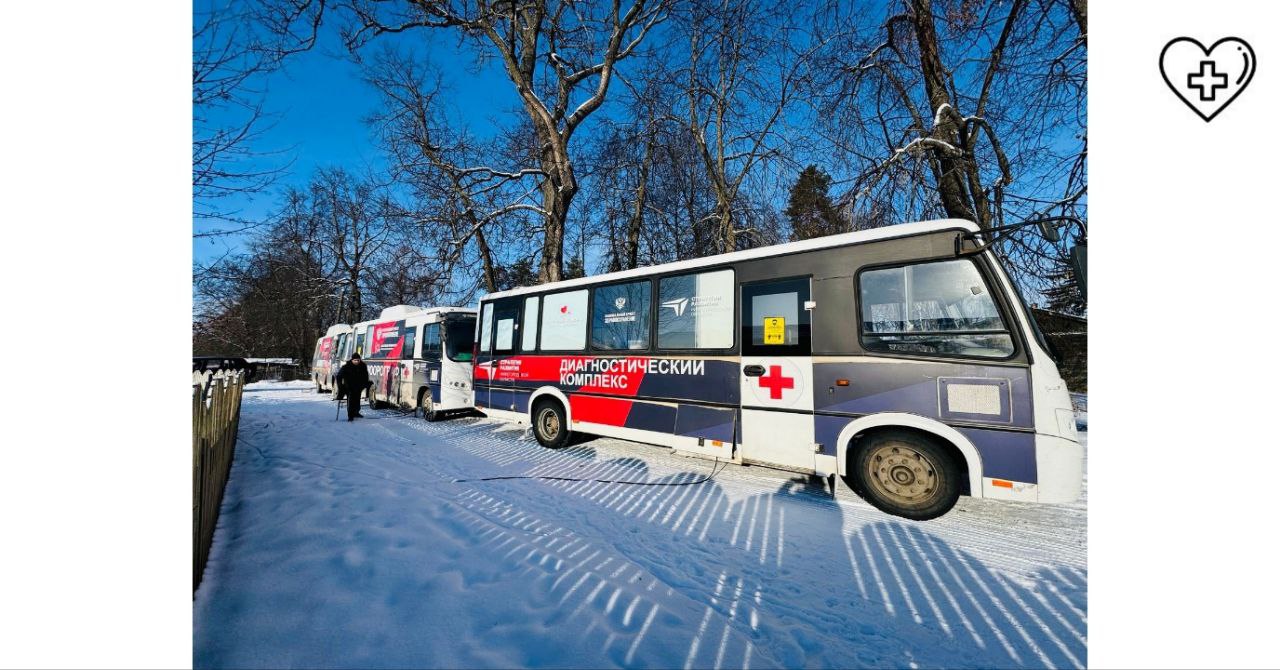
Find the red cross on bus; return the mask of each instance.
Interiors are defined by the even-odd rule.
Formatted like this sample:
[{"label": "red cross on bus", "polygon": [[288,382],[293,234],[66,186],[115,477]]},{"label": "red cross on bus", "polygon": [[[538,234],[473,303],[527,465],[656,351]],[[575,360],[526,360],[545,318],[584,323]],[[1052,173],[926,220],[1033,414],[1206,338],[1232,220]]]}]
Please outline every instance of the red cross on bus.
[{"label": "red cross on bus", "polygon": [[768,374],[763,376],[759,377],[759,381],[760,387],[769,389],[770,393],[770,399],[779,400],[783,398],[782,391],[785,389],[791,389],[795,386],[793,377],[785,377],[782,373],[782,367],[779,365],[770,365]]}]

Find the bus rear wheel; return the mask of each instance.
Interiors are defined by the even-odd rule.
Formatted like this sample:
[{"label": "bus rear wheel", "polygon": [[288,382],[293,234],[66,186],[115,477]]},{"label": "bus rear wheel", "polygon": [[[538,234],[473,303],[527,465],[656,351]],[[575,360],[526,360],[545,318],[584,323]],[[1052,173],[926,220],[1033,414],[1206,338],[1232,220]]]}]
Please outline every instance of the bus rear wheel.
[{"label": "bus rear wheel", "polygon": [[418,398],[418,408],[421,412],[424,419],[429,422],[437,421],[438,413],[435,409],[433,400],[428,389],[424,388],[419,391]]},{"label": "bus rear wheel", "polygon": [[545,400],[536,404],[532,414],[533,430],[534,436],[541,445],[547,448],[556,449],[563,447],[567,444],[570,438],[570,434],[564,410],[559,402],[552,400]]},{"label": "bus rear wheel", "polygon": [[851,468],[860,493],[874,506],[887,513],[915,520],[926,520],[939,517],[951,509],[958,499],[961,487],[960,471],[951,454],[932,441],[907,431],[892,430],[874,433],[861,441]]}]

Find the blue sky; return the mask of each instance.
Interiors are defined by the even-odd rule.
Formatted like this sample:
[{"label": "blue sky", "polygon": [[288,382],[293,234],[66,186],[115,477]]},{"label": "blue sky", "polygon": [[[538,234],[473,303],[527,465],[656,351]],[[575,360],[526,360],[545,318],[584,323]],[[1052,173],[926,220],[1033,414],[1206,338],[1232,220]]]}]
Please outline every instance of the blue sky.
[{"label": "blue sky", "polygon": [[[235,211],[240,218],[260,221],[277,206],[280,194],[292,186],[304,186],[318,168],[337,165],[354,172],[384,168],[386,163],[364,119],[378,107],[375,92],[362,80],[360,67],[345,53],[333,28],[327,26],[316,49],[292,56],[280,70],[263,77],[254,85],[262,90],[267,129],[253,145],[258,152],[271,152],[260,160],[261,167],[289,166],[286,172],[269,190],[250,196],[239,196],[218,203],[224,211]],[[399,46],[428,52],[435,63],[451,73],[445,82],[450,91],[452,107],[465,115],[465,109],[493,109],[495,95],[502,106],[518,103],[504,75],[492,66],[478,71],[467,47],[460,48],[452,34],[421,31],[398,40]],[[240,248],[241,236],[193,239],[193,257],[196,264],[211,261]],[[472,131],[485,136],[486,115],[467,116]],[[235,226],[217,222],[195,221],[194,233]]]}]

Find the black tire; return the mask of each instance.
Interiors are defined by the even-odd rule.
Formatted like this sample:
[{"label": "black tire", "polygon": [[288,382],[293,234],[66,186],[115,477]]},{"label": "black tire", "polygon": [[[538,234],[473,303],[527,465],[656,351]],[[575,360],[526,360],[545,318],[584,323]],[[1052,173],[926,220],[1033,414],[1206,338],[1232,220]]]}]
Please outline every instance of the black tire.
[{"label": "black tire", "polygon": [[417,405],[417,409],[420,410],[424,419],[429,422],[435,422],[439,417],[439,412],[435,410],[430,394],[429,389],[424,388],[419,391]]},{"label": "black tire", "polygon": [[876,432],[860,440],[850,460],[850,483],[857,493],[881,511],[913,520],[929,520],[943,515],[954,506],[960,494],[962,470],[949,452],[930,439],[906,430],[885,430]]},{"label": "black tire", "polygon": [[564,409],[559,401],[548,399],[536,403],[531,414],[533,433],[538,442],[546,448],[557,449],[564,447],[569,443],[571,436]]}]

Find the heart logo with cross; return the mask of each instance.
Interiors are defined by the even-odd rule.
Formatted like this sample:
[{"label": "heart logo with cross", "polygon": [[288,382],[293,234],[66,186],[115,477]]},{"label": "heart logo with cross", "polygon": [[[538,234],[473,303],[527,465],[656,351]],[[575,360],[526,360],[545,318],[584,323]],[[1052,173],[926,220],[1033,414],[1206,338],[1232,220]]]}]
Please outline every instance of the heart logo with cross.
[{"label": "heart logo with cross", "polygon": [[1249,84],[1256,68],[1256,58],[1250,45],[1241,39],[1233,37],[1220,39],[1207,48],[1194,38],[1180,37],[1169,42],[1161,52],[1160,61],[1161,72],[1166,83],[1182,101],[1208,123],[1233,101]]}]

